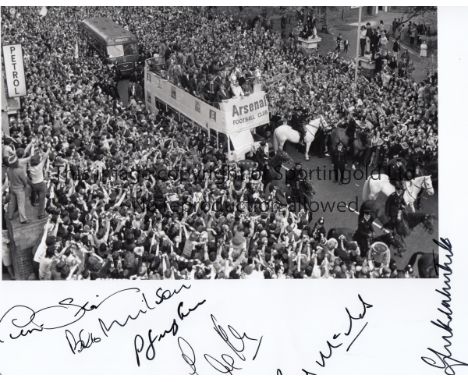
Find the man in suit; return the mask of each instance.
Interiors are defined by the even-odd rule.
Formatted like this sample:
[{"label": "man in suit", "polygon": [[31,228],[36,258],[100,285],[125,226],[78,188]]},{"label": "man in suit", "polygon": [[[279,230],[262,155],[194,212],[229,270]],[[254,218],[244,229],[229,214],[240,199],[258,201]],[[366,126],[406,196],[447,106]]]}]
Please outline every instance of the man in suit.
[{"label": "man in suit", "polygon": [[396,186],[397,183],[402,181],[405,180],[407,166],[406,165],[406,161],[402,158],[401,158],[397,156],[396,157],[390,160],[388,164],[388,172],[389,180],[392,184]]},{"label": "man in suit", "polygon": [[220,102],[223,100],[228,99],[230,98],[229,89],[230,91],[229,86],[226,82],[219,84],[217,92],[215,96],[215,102],[221,103]]},{"label": "man in suit", "polygon": [[210,73],[209,76],[208,81],[204,87],[204,96],[206,100],[212,103],[215,101],[215,96],[218,91],[219,86],[214,80],[214,76]]},{"label": "man in suit", "polygon": [[188,88],[190,93],[193,94],[197,91],[197,83],[196,76],[194,71],[190,71],[190,73],[188,79]]},{"label": "man in suit", "polygon": [[180,77],[180,83],[182,87],[183,88],[188,91],[190,92],[189,87],[190,78],[190,74],[188,71],[184,71],[182,75]]},{"label": "man in suit", "polygon": [[332,156],[332,160],[334,167],[334,182],[338,182],[338,174],[339,176],[339,184],[343,184],[345,167],[346,165],[346,155],[343,144],[340,140],[337,145],[335,150],[333,151]]},{"label": "man in suit", "polygon": [[306,173],[302,167],[302,165],[300,162],[296,162],[294,168],[287,171],[286,176],[286,182],[287,186],[291,188],[291,194],[294,200],[298,200],[295,198],[299,198],[300,190],[300,182],[306,179]]},{"label": "man in suit", "polygon": [[372,217],[370,212],[366,210],[363,212],[363,216],[358,220],[358,227],[356,231],[353,236],[353,240],[355,240],[358,244],[362,254],[366,256],[369,249],[370,242],[374,232],[372,221]]},{"label": "man in suit", "polygon": [[300,135],[300,142],[304,144],[304,139],[306,132],[304,126],[304,118],[303,111],[300,109],[296,109],[292,116],[290,123],[292,128],[297,131]]},{"label": "man in suit", "polygon": [[406,205],[403,197],[404,191],[403,186],[401,182],[396,182],[395,188],[395,192],[390,195],[387,200],[385,206],[385,213],[389,220],[385,225],[386,227],[391,229],[402,236],[406,236],[408,230],[407,225],[405,218],[405,209]]}]

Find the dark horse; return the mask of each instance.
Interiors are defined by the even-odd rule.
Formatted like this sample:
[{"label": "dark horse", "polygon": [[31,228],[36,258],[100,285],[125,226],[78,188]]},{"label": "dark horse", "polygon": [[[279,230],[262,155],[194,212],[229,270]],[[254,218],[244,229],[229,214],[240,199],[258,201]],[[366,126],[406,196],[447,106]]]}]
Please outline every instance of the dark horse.
[{"label": "dark horse", "polygon": [[391,227],[387,218],[379,208],[377,202],[373,200],[369,200],[362,203],[359,213],[361,219],[364,212],[370,212],[372,220],[377,219],[383,223],[383,227],[387,229],[391,229],[402,238],[406,238],[414,228],[421,224],[424,230],[430,234],[434,233],[434,215],[421,212],[406,212],[402,214],[401,224],[399,224],[395,227]]},{"label": "dark horse", "polygon": [[[400,255],[406,251],[406,246],[404,242],[400,236],[392,232],[388,232],[378,236],[374,236],[371,240],[370,244],[377,242],[382,242],[395,249],[396,254]],[[337,228],[333,228],[329,230],[327,235],[327,239],[333,238],[338,239],[342,235],[344,235],[347,241],[353,241],[352,236],[353,238],[354,230],[347,228],[339,227]]]},{"label": "dark horse", "polygon": [[411,257],[408,263],[408,267],[415,268],[413,267],[417,266],[419,278],[434,278],[438,277],[438,273],[437,269],[439,262],[439,256],[437,252],[415,252]]},{"label": "dark horse", "polygon": [[435,216],[431,214],[420,212],[410,212],[406,214],[406,220],[410,229],[413,230],[417,226],[421,224],[424,230],[431,235],[433,234],[434,230],[434,222]]},{"label": "dark horse", "polygon": [[408,237],[412,230],[416,227],[421,224],[424,230],[430,234],[434,233],[434,215],[426,213],[420,212],[404,212],[401,219],[396,226],[392,225],[390,221],[386,222],[383,226],[384,228],[393,230],[404,238]]},{"label": "dark horse", "polygon": [[369,164],[371,156],[371,152],[369,135],[366,129],[356,129],[356,136],[352,144],[352,148],[350,145],[350,138],[347,134],[345,128],[337,127],[332,130],[330,137],[331,144],[334,151],[340,141],[347,149],[348,153],[351,151],[352,155],[351,159],[354,165],[354,163],[365,165]]}]

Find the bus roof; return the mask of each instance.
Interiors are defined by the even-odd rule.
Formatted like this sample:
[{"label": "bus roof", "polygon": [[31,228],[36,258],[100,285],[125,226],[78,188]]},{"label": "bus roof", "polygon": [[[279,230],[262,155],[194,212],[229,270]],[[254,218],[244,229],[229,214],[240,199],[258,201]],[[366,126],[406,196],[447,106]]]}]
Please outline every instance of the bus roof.
[{"label": "bus roof", "polygon": [[126,43],[131,42],[137,42],[136,38],[133,34],[111,20],[112,19],[101,17],[96,17],[83,20],[83,24],[89,29],[102,39],[109,45]]}]

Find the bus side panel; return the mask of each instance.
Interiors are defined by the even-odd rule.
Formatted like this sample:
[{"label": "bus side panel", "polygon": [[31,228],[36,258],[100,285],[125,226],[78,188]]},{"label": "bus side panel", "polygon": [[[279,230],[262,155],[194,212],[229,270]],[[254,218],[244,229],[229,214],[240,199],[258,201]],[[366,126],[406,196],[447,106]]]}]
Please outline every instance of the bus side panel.
[{"label": "bus side panel", "polygon": [[86,24],[83,23],[81,24],[82,28],[82,35],[83,37],[92,48],[94,48],[103,59],[106,60],[108,59],[106,42],[103,40],[98,36],[93,31],[88,28]]}]

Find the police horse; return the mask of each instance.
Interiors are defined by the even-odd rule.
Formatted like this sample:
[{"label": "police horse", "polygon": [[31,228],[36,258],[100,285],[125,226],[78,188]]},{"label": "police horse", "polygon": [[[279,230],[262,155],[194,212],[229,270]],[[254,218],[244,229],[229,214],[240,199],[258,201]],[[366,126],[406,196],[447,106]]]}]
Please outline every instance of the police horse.
[{"label": "police horse", "polygon": [[[283,150],[284,145],[287,140],[294,143],[299,143],[300,139],[300,134],[290,126],[284,123],[275,129],[273,136],[273,141],[275,153],[279,150]],[[319,117],[309,122],[304,128],[306,133],[305,132],[304,140],[306,148],[305,149],[305,159],[309,161],[309,152],[311,145],[314,140],[318,130],[322,128],[326,130],[329,129],[329,126],[321,114]]]},{"label": "police horse", "polygon": [[[420,225],[428,234],[432,235],[434,231],[434,222],[435,216],[432,214],[421,212],[407,211],[409,212],[402,212],[402,218],[397,226],[392,227],[389,220],[378,207],[378,202],[374,199],[363,200],[359,213],[361,219],[364,212],[370,213],[372,220],[377,219],[383,224],[383,229],[387,232],[393,231],[393,233],[397,240],[403,241],[410,233],[414,228]],[[388,241],[381,240],[390,245],[391,245]]]},{"label": "police horse", "polygon": [[[424,191],[429,196],[434,195],[434,189],[432,184],[431,175],[423,175],[407,181],[403,181],[404,192],[403,197],[406,204],[409,208],[410,212],[415,212],[414,204],[420,192]],[[374,174],[366,179],[363,187],[362,196],[362,201],[376,200],[379,193],[383,193],[388,197],[395,191],[395,187],[390,181],[389,175],[383,174]]]}]

